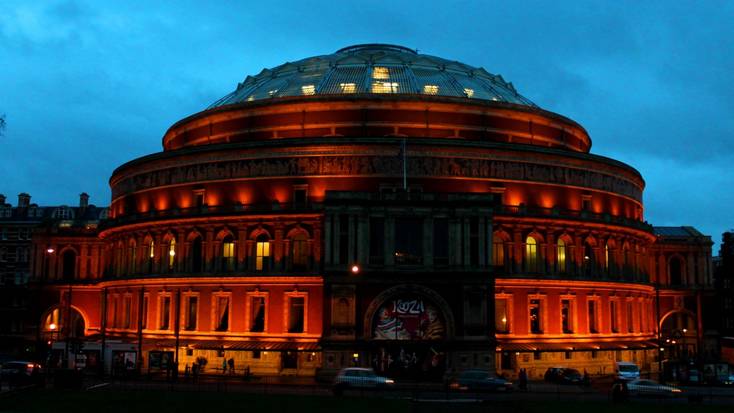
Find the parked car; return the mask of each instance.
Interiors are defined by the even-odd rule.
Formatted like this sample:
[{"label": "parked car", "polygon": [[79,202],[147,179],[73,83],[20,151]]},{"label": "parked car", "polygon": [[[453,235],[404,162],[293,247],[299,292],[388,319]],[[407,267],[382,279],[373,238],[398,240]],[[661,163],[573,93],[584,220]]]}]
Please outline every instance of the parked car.
[{"label": "parked car", "polygon": [[583,384],[583,376],[578,370],[570,368],[556,367],[550,367],[546,372],[544,376],[544,380],[550,382],[561,384],[575,384],[579,385]]},{"label": "parked car", "polygon": [[25,361],[10,361],[2,364],[0,371],[0,376],[4,382],[8,383],[12,386],[22,386],[42,383],[43,379],[41,365],[33,362]]},{"label": "parked car", "polygon": [[477,369],[463,370],[454,381],[450,382],[449,387],[454,390],[473,391],[489,391],[504,392],[513,390],[513,384],[505,379],[498,377],[492,372],[488,370]]},{"label": "parked car", "polygon": [[673,386],[661,384],[653,380],[645,379],[636,379],[626,383],[627,391],[630,396],[654,396],[673,397],[681,395],[682,390]]},{"label": "parked car", "polygon": [[640,372],[639,368],[635,363],[627,362],[615,362],[615,375],[618,380],[634,380],[640,378]]},{"label": "parked car", "polygon": [[376,375],[373,369],[369,368],[363,368],[352,367],[342,369],[337,375],[334,381],[333,386],[335,394],[341,394],[344,390],[352,388],[355,389],[371,389],[386,388],[395,384],[394,380],[384,377]]}]

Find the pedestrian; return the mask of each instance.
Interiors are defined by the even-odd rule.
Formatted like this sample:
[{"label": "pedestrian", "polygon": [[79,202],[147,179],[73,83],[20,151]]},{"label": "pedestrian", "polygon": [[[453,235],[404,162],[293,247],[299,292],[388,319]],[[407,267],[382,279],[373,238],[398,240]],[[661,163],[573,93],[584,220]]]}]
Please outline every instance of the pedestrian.
[{"label": "pedestrian", "polygon": [[520,390],[527,390],[527,378],[527,373],[525,369],[526,368],[521,368],[519,374],[519,386]]},{"label": "pedestrian", "polygon": [[227,363],[229,363],[228,364],[230,375],[234,375],[235,373],[235,362],[233,358],[230,358]]},{"label": "pedestrian", "polygon": [[223,375],[226,374],[227,370],[227,359],[225,358],[223,358],[222,367],[222,371]]},{"label": "pedestrian", "polygon": [[251,374],[249,364],[244,370],[244,378],[245,380],[249,380],[251,378]]},{"label": "pedestrian", "polygon": [[190,365],[188,363],[185,365],[184,378],[187,383],[188,382],[190,374]]},{"label": "pedestrian", "polygon": [[197,384],[198,379],[199,369],[200,368],[198,363],[192,363],[192,376],[194,385],[196,382]]}]

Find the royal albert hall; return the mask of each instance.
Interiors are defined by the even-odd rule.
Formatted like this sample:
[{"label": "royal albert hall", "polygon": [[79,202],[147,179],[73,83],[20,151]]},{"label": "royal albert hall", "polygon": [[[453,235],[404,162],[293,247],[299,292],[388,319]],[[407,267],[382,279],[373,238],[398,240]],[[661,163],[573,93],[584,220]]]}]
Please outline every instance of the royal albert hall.
[{"label": "royal albert hall", "polygon": [[173,124],[162,138],[163,151],[136,159],[117,168],[110,179],[112,197],[108,215],[97,227],[62,236],[64,231],[37,238],[35,276],[58,281],[45,284],[41,334],[55,350],[71,348],[110,369],[164,370],[177,364],[179,371],[206,359],[205,371],[217,372],[232,358],[237,373],[326,376],[345,366],[368,366],[390,377],[441,378],[446,372],[479,366],[513,374],[523,367],[536,377],[553,365],[573,366],[594,373],[610,373],[615,360],[632,360],[645,369],[656,369],[660,294],[651,280],[650,247],[657,240],[652,227],[643,220],[643,179],[637,170],[619,161],[590,153],[591,139],[585,128],[567,117],[542,109],[518,93],[511,83],[483,69],[393,45],[369,44],[346,47],[332,54],[292,61],[245,78],[234,90],[205,109]]}]

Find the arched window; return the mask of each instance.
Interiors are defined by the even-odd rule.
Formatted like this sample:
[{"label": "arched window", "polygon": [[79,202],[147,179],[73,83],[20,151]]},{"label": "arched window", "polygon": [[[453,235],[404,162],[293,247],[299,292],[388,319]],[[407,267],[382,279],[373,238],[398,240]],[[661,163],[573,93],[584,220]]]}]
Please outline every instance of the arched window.
[{"label": "arched window", "polygon": [[255,269],[258,271],[266,271],[269,269],[270,243],[267,235],[262,234],[256,238],[255,265]]},{"label": "arched window", "polygon": [[595,260],[595,256],[593,247],[588,241],[584,243],[584,253],[583,260],[584,258],[585,275],[589,276],[593,275],[596,263]]},{"label": "arched window", "polygon": [[682,265],[682,260],[678,257],[672,257],[669,261],[669,268],[670,286],[680,286],[683,284]]},{"label": "arched window", "polygon": [[169,242],[168,247],[168,270],[173,272],[175,265],[176,247],[176,243],[175,238],[172,237]]},{"label": "arched window", "polygon": [[191,261],[191,268],[193,272],[202,272],[202,241],[201,237],[197,235],[191,243],[190,259]]},{"label": "arched window", "polygon": [[128,273],[132,274],[136,273],[137,269],[137,261],[136,254],[137,250],[135,242],[131,241],[128,245],[128,257],[129,261],[128,266]]},{"label": "arched window", "polygon": [[568,272],[567,252],[567,248],[566,243],[562,238],[559,238],[557,242],[557,269],[559,273],[564,274]]},{"label": "arched window", "polygon": [[506,255],[505,252],[506,245],[504,240],[498,235],[493,235],[493,242],[492,259],[494,267],[503,267],[505,264]]},{"label": "arched window", "polygon": [[221,254],[222,261],[221,263],[222,267],[222,271],[226,271],[229,272],[234,271],[235,265],[235,244],[232,236],[228,235],[222,240],[222,256]]},{"label": "arched window", "polygon": [[73,250],[69,249],[62,254],[62,278],[65,280],[73,280],[75,276],[76,268],[76,254]]},{"label": "arched window", "polygon": [[293,269],[296,270],[304,270],[307,268],[308,264],[309,253],[308,248],[308,243],[306,234],[299,232],[291,238],[291,253]]},{"label": "arched window", "polygon": [[531,236],[526,237],[525,253],[525,257],[526,267],[527,272],[534,273],[539,272],[539,264],[538,249],[537,240]]},{"label": "arched window", "polygon": [[147,246],[147,251],[146,255],[147,263],[147,272],[152,274],[153,270],[153,266],[155,255],[155,245],[153,240],[150,240],[149,244]]}]

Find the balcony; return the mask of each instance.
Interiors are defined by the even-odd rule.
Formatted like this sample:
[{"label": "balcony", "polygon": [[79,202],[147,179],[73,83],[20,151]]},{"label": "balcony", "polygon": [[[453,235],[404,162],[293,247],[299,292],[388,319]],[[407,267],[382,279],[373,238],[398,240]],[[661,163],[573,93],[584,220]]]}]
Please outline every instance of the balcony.
[{"label": "balcony", "polygon": [[620,216],[614,216],[607,213],[603,214],[599,214],[588,211],[568,210],[557,208],[552,208],[530,207],[523,205],[515,206],[501,205],[494,208],[495,215],[517,216],[522,217],[545,218],[566,219],[607,224],[623,226],[632,228],[648,232],[652,232],[653,226],[646,222],[641,221]]},{"label": "balcony", "polygon": [[146,212],[127,214],[101,221],[99,226],[102,230],[127,224],[171,219],[192,218],[208,217],[232,215],[267,214],[273,213],[282,214],[313,213],[320,212],[323,206],[319,203],[282,203],[275,202],[268,204],[243,204],[216,206],[204,206],[185,208],[177,208],[162,210],[154,210]]}]

